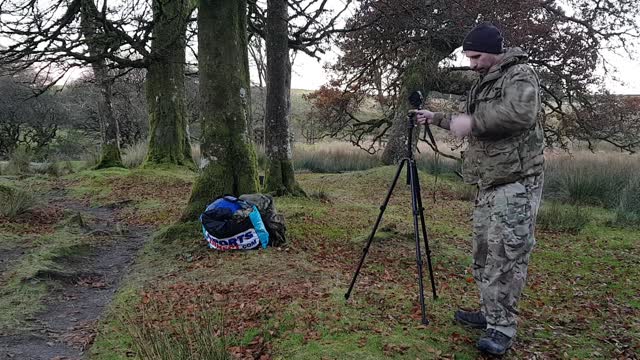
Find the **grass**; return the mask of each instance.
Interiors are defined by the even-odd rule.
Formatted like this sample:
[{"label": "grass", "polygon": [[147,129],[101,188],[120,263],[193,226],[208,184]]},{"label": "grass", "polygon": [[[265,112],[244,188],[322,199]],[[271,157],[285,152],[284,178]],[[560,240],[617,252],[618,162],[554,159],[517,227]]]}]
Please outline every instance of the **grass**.
[{"label": "grass", "polygon": [[[149,310],[153,304],[142,308],[141,298],[144,294],[145,285],[157,281],[158,276],[177,271],[183,263],[185,259],[191,256],[191,252],[183,246],[176,245],[160,234],[177,234],[168,230],[172,227],[168,227],[160,231],[149,241],[145,244],[137,260],[103,316],[99,329],[99,335],[96,339],[90,351],[91,359],[122,359],[137,346],[147,346],[143,344],[135,345],[136,337],[144,336],[138,333],[143,329],[136,329],[135,324],[141,325],[139,315],[143,313],[140,309]],[[182,231],[175,236],[188,236],[183,227],[179,227]],[[151,334],[147,332],[147,336],[162,336],[160,333]],[[158,269],[163,269],[162,273],[158,273]],[[177,240],[175,237],[170,240]]]},{"label": "grass", "polygon": [[460,172],[461,168],[461,164],[457,161],[437,155],[430,151],[425,154],[418,154],[416,157],[416,162],[418,169],[419,169],[433,175],[439,175],[448,177],[450,179],[458,179],[456,172]]},{"label": "grass", "polygon": [[9,174],[14,175],[27,174],[31,172],[30,164],[33,156],[31,152],[26,149],[22,147],[19,147],[10,154],[8,164],[2,169],[4,174]]},{"label": "grass", "polygon": [[545,202],[539,210],[537,221],[537,225],[540,229],[576,233],[580,232],[591,220],[589,210],[577,205],[565,205],[554,202]]},{"label": "grass", "polygon": [[152,224],[156,225],[179,213],[181,208],[175,204],[186,204],[186,198],[190,190],[190,185],[196,175],[190,170],[186,168],[160,167],[128,169],[118,168],[109,168],[95,171],[86,170],[64,178],[72,184],[71,189],[72,197],[89,200],[95,205],[107,205],[121,202],[129,208],[127,216],[146,217],[150,219],[158,210],[159,200],[164,205],[159,220]]},{"label": "grass", "polygon": [[36,200],[30,191],[12,187],[0,184],[0,215],[12,219],[21,214],[27,211],[36,205]]},{"label": "grass", "polygon": [[297,144],[293,152],[293,158],[294,168],[298,170],[307,170],[312,172],[327,173],[335,173],[370,169],[381,165],[379,156],[371,155],[364,151],[344,143],[320,143],[313,145]]},{"label": "grass", "polygon": [[[0,217],[0,252],[11,251],[10,262],[1,264],[6,266],[0,276],[0,332],[6,334],[17,333],[30,327],[27,320],[42,309],[49,293],[59,285],[56,281],[50,281],[49,276],[64,276],[67,262],[86,251],[88,242],[97,240],[83,235],[69,212],[63,219],[62,212],[54,209],[55,205],[45,204],[36,211],[14,219]],[[178,205],[188,194],[195,174],[185,169],[166,169],[161,167],[148,169],[108,169],[97,171],[83,171],[60,178],[35,176],[24,179],[12,178],[0,178],[0,186],[14,185],[18,182],[37,189],[36,195],[40,196],[50,188],[64,186],[73,196],[87,200],[95,205],[119,206],[122,210],[120,221],[142,225],[155,225],[159,222],[174,222],[183,206]],[[150,271],[155,271],[159,268],[168,269],[169,263],[165,257],[159,257]],[[215,342],[203,336],[199,340],[201,345],[209,345]],[[123,341],[129,346],[142,343],[125,337]],[[127,291],[124,287],[118,297],[128,298]],[[159,244],[152,250],[145,250],[152,253],[166,245]],[[225,358],[221,357],[207,357],[202,353],[198,353],[199,358]],[[159,220],[152,215],[163,215]],[[130,282],[131,286],[135,290],[135,282]],[[185,323],[185,331],[191,332]],[[137,273],[145,273],[142,268]],[[178,256],[186,255],[181,251]],[[138,294],[134,291],[135,301]],[[220,347],[224,353],[224,346]]]},{"label": "grass", "polygon": [[155,309],[143,305],[138,314],[142,319],[127,319],[123,320],[124,327],[131,337],[133,350],[140,359],[149,360],[188,360],[192,359],[213,360],[221,360],[232,359],[227,349],[227,343],[223,331],[223,318],[217,314],[205,313],[199,314],[191,318],[184,318],[178,319],[169,324],[159,324],[152,322],[155,315]]},{"label": "grass", "polygon": [[[288,243],[285,247],[247,252],[217,253],[207,249],[195,222],[175,226],[171,209],[182,208],[195,175],[189,171],[161,169],[83,171],[63,178],[75,195],[97,204],[111,204],[126,200],[121,221],[155,225],[159,230],[146,245],[99,326],[99,333],[90,352],[93,359],[123,359],[146,351],[135,346],[187,348],[193,344],[174,336],[183,327],[191,333],[210,328],[213,350],[224,340],[227,352],[234,357],[288,359],[350,358],[365,359],[399,358],[403,359],[478,358],[474,345],[479,333],[451,324],[454,309],[477,307],[477,291],[471,275],[471,216],[473,189],[447,176],[434,177],[422,171],[420,176],[439,299],[434,302],[429,296],[430,285],[426,277],[428,327],[421,326],[417,294],[415,254],[409,189],[403,181],[398,183],[349,302],[343,297],[395,170],[395,165],[341,173],[298,173],[296,178],[311,197],[277,197],[276,208],[286,216]],[[575,224],[562,227],[540,225],[529,269],[528,284],[519,305],[521,319],[516,346],[504,359],[541,357],[592,358],[633,358],[640,348],[639,266],[640,252],[636,229],[607,226],[616,219],[616,209],[579,205],[588,221],[574,215],[575,205],[546,201],[538,223]],[[224,312],[224,319],[213,318],[212,325],[196,326],[203,317]],[[165,212],[170,214],[153,224],[151,215]],[[160,334],[157,327],[170,330]],[[145,310],[152,312],[142,319]]]},{"label": "grass", "polygon": [[[81,254],[87,249],[85,245],[88,240],[78,234],[77,230],[70,228],[63,228],[54,233],[36,237],[31,244],[21,244],[25,252],[2,278],[0,285],[0,331],[11,332],[27,327],[25,320],[42,309],[47,295],[52,284],[45,281],[37,274],[44,274],[53,271],[64,272],[64,264],[67,259]],[[0,237],[5,237],[3,233]]]},{"label": "grass", "polygon": [[[412,359],[452,357],[470,359],[479,356],[473,346],[479,333],[453,325],[449,317],[457,307],[474,307],[477,302],[476,291],[470,275],[470,201],[462,200],[460,184],[445,177],[439,178],[437,202],[430,200],[435,178],[421,173],[427,220],[440,300],[426,300],[430,326],[422,328],[416,294],[414,248],[408,187],[399,184],[385,213],[381,227],[372,245],[350,301],[345,303],[343,297],[396,167],[391,166],[338,174],[299,173],[297,178],[312,198],[281,197],[276,200],[277,207],[287,218],[289,245],[283,249],[240,253],[217,253],[206,250],[195,225],[167,228],[149,247],[136,269],[144,268],[145,276],[137,275],[137,291],[124,290],[131,296],[129,310],[146,301],[155,305],[161,320],[178,322],[186,315],[225,306],[225,330],[228,335],[228,348],[232,354],[266,354],[277,359],[353,358],[362,359],[400,358]],[[520,304],[522,319],[517,346],[506,358],[524,358],[541,354],[566,353],[569,358],[608,356],[639,345],[635,337],[640,329],[633,320],[640,312],[634,299],[640,289],[631,279],[640,275],[634,264],[640,257],[640,252],[632,230],[605,226],[616,214],[609,210],[586,208],[589,220],[575,233],[566,229],[540,230],[530,269],[530,284]],[[125,345],[132,335],[110,328],[97,339],[96,359],[108,358],[106,344],[121,344],[107,350],[112,354],[124,354],[132,345]],[[570,213],[575,207],[559,205],[560,213]],[[584,313],[577,310],[596,306],[603,310]],[[613,341],[602,341],[603,334],[608,334]],[[426,280],[427,297],[430,284]]]},{"label": "grass", "polygon": [[65,161],[50,161],[35,165],[36,164],[32,165],[31,170],[34,173],[43,175],[47,175],[53,177],[58,177],[70,174],[78,170],[79,168],[79,162],[77,161],[63,160]]},{"label": "grass", "polygon": [[621,154],[602,154],[578,153],[574,155],[563,155],[547,156],[544,198],[566,203],[599,206],[609,208],[614,208],[618,206],[621,194],[626,185],[640,173],[640,160],[637,156]]},{"label": "grass", "polygon": [[125,167],[130,169],[139,167],[144,161],[146,157],[148,148],[148,144],[146,141],[142,141],[122,150],[122,162]]},{"label": "grass", "polygon": [[[366,170],[381,166],[380,153],[370,154],[363,150],[346,143],[338,142],[323,142],[312,145],[304,144],[297,144],[293,152],[294,168],[298,170],[305,170],[318,173],[335,173]],[[456,172],[460,170],[460,164],[456,161],[440,156],[435,156],[431,150],[424,149],[423,153],[416,153],[415,156],[417,167],[421,170],[434,175],[440,175],[449,179],[457,179]]]},{"label": "grass", "polygon": [[[609,223],[615,226],[640,226],[640,182],[637,176],[640,171],[640,159],[636,156],[616,153],[598,154],[579,152],[574,155],[557,155],[548,157],[544,193],[545,198],[552,201],[576,205],[575,210],[581,206],[596,206],[616,210],[616,217]],[[566,227],[575,232],[588,221],[588,215],[578,210],[571,212],[562,211],[556,206],[542,212],[542,223],[561,230]]]},{"label": "grass", "polygon": [[619,203],[616,209],[616,216],[615,223],[621,225],[630,225],[635,226],[640,225],[640,178],[636,177],[637,178],[630,179],[627,185],[622,190]]}]

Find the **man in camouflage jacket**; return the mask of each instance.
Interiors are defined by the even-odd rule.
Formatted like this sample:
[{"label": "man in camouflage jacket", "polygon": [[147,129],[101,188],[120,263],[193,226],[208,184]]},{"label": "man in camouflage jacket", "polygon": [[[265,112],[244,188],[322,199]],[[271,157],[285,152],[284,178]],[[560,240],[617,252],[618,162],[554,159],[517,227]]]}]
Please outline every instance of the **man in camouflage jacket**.
[{"label": "man in camouflage jacket", "polygon": [[469,146],[463,154],[463,181],[479,186],[473,216],[473,274],[480,291],[481,310],[473,312],[458,310],[453,318],[464,325],[487,330],[477,343],[478,349],[496,355],[504,354],[511,345],[516,332],[516,305],[525,284],[530,254],[535,244],[534,227],[543,187],[543,132],[538,117],[540,109],[539,84],[537,75],[527,63],[527,55],[519,48],[503,49],[501,35],[498,29],[488,24],[482,24],[473,29],[464,40],[463,49],[470,62],[470,67],[481,75],[468,93],[464,114],[436,113],[425,110],[416,111],[418,124],[427,122],[449,130],[457,137],[468,137]]}]

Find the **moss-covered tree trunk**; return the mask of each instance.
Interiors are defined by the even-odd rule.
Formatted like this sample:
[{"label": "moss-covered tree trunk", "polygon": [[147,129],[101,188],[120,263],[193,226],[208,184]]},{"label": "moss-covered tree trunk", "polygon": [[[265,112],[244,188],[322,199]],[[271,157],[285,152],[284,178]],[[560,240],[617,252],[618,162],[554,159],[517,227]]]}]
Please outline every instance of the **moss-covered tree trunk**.
[{"label": "moss-covered tree trunk", "polygon": [[191,220],[201,213],[209,202],[218,196],[225,194],[239,195],[258,191],[256,157],[254,148],[249,139],[247,131],[250,113],[248,104],[249,88],[249,75],[246,25],[246,0],[201,0],[198,17],[199,76],[200,81],[202,142],[201,147],[202,161],[200,174],[194,185],[188,205],[183,215],[183,220]]},{"label": "moss-covered tree trunk", "polygon": [[112,167],[124,167],[121,158],[119,139],[119,129],[118,122],[114,115],[112,104],[112,80],[109,76],[107,65],[102,55],[106,53],[106,47],[101,38],[98,25],[98,11],[93,0],[83,0],[81,4],[81,30],[86,40],[90,56],[99,59],[91,63],[92,68],[96,84],[100,91],[100,96],[98,100],[98,114],[101,125],[103,144],[100,162],[97,164],[96,169]]},{"label": "moss-covered tree trunk", "polygon": [[[389,165],[398,163],[401,159],[405,157],[406,153],[408,137],[407,120],[406,115],[409,108],[406,104],[399,104],[396,110],[390,132],[389,138],[381,157],[383,164]],[[405,91],[404,90],[400,93],[404,95]]]},{"label": "moss-covered tree trunk", "polygon": [[172,164],[192,166],[193,163],[188,135],[187,120],[187,114],[185,104],[185,77],[184,73],[187,21],[193,9],[191,0],[153,0],[153,15],[154,23],[149,65],[146,78],[146,92],[149,116],[149,147],[146,164]]},{"label": "moss-covered tree trunk", "polygon": [[[392,125],[390,137],[382,155],[382,160],[384,164],[395,164],[406,155],[408,139],[407,116],[410,106],[408,99],[412,92],[420,90],[425,98],[427,97],[429,92],[437,85],[434,77],[438,72],[438,64],[455,50],[452,44],[446,43],[442,43],[428,49],[423,56],[415,59],[412,63],[407,66],[402,79],[402,87],[394,120]],[[418,131],[414,131],[414,137],[411,142],[417,141]]]},{"label": "moss-covered tree trunk", "polygon": [[291,103],[290,99],[291,77],[291,65],[288,47],[288,17],[286,0],[268,0],[268,9],[266,26],[267,80],[265,140],[265,147],[268,160],[268,168],[266,174],[266,191],[279,195],[290,194],[303,194],[302,190],[295,180],[292,159],[289,131],[289,124]]},{"label": "moss-covered tree trunk", "polygon": [[[401,159],[407,155],[408,134],[408,123],[407,116],[410,105],[408,102],[408,98],[411,93],[420,90],[426,97],[427,91],[425,88],[425,67],[417,62],[406,70],[403,80],[399,99],[391,129],[391,133],[387,144],[382,155],[382,160],[384,164],[393,164],[398,163]],[[415,142],[417,137],[415,137],[410,141]],[[418,131],[413,131],[416,136]]]}]

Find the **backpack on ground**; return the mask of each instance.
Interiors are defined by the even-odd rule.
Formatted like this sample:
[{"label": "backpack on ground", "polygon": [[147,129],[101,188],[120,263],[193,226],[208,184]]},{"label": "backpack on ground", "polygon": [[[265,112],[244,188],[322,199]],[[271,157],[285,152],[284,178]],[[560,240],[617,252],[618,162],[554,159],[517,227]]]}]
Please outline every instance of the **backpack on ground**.
[{"label": "backpack on ground", "polygon": [[256,206],[245,201],[232,196],[224,196],[209,204],[200,217],[204,237],[209,247],[220,251],[233,250],[247,250],[254,249],[259,247],[266,248],[269,243],[269,235],[262,220],[259,210]]}]

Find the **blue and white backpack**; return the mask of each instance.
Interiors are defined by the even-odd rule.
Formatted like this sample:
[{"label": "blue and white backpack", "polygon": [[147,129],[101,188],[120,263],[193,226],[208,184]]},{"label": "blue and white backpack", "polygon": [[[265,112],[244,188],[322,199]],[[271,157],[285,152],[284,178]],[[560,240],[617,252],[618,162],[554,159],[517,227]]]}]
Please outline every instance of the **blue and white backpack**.
[{"label": "blue and white backpack", "polygon": [[209,204],[200,217],[204,237],[207,242],[209,247],[220,251],[233,250],[245,250],[254,249],[259,247],[266,248],[269,243],[269,235],[262,220],[260,213],[255,206],[247,202],[232,196],[224,196]]}]

